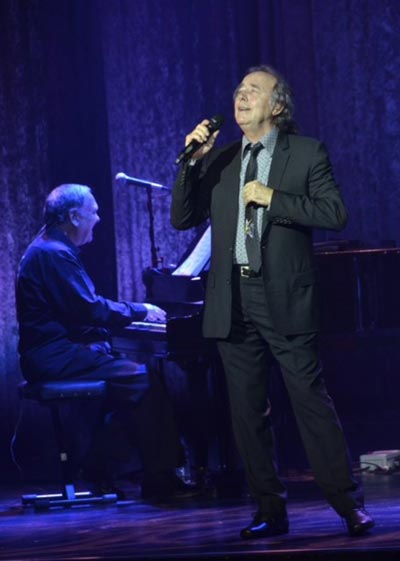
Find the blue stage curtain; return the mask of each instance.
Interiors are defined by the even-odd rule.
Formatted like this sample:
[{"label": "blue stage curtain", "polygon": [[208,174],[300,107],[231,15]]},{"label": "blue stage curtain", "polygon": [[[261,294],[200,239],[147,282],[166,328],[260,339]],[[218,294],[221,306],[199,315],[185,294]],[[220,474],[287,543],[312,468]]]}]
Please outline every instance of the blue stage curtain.
[{"label": "blue stage curtain", "polygon": [[[232,117],[232,92],[244,70],[243,58],[246,65],[250,63],[245,46],[241,45],[239,29],[243,24],[250,35],[248,48],[256,54],[258,45],[257,37],[251,35],[257,4],[249,5],[247,21],[243,9],[229,0],[190,2],[180,0],[172,2],[142,2],[119,0],[103,3],[103,28],[106,89],[107,93],[111,164],[114,175],[121,170],[133,176],[172,186],[177,170],[174,161],[184,145],[185,136],[203,118],[222,112],[228,119],[220,136],[226,139],[233,136],[236,130]],[[114,189],[115,221],[117,245],[118,281],[121,296],[125,298],[142,298],[144,294],[141,278],[142,269],[152,264],[149,240],[149,216],[147,208],[147,192],[142,188],[115,184]],[[194,235],[193,231],[186,233],[176,233],[169,224],[170,195],[160,195],[153,191],[155,238],[159,256],[165,265],[176,264]]]},{"label": "blue stage curtain", "polygon": [[[118,171],[171,186],[177,171],[173,162],[184,144],[184,137],[201,119],[221,112],[227,117],[219,142],[231,141],[239,135],[232,115],[232,92],[250,64],[270,63],[286,76],[294,91],[299,125],[302,133],[318,137],[326,143],[351,216],[346,230],[340,234],[318,233],[317,239],[339,238],[355,239],[378,246],[385,240],[399,241],[400,174],[399,139],[400,43],[398,38],[400,6],[396,0],[94,0],[4,0],[0,3],[0,139],[1,155],[0,178],[0,238],[0,302],[0,383],[1,459],[8,458],[7,449],[17,410],[16,384],[19,378],[16,349],[17,339],[14,293],[15,269],[25,247],[40,226],[43,201],[50,188],[63,180],[88,182],[96,189],[103,219],[98,228],[98,241],[87,252],[94,252],[95,277],[100,280],[113,275],[114,230],[119,296],[131,299],[143,299],[142,269],[151,265],[147,195],[143,188],[117,185],[112,179]],[[169,196],[153,195],[156,246],[166,266],[177,262],[196,232],[175,232],[169,225]]]}]

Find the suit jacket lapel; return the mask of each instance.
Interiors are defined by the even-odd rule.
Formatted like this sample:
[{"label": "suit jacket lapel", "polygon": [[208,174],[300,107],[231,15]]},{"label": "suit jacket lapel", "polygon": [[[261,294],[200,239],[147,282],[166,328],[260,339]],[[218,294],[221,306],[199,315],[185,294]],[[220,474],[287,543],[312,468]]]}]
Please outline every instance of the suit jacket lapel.
[{"label": "suit jacket lapel", "polygon": [[[290,156],[289,143],[287,133],[279,132],[275,148],[273,153],[269,175],[268,180],[268,186],[272,188],[279,188]],[[267,226],[266,213],[265,211],[263,218],[263,235]]]},{"label": "suit jacket lapel", "polygon": [[228,236],[234,240],[236,233],[238,210],[239,200],[240,178],[241,156],[241,143],[237,143],[237,146],[232,148],[237,151],[229,165],[223,170],[221,180],[221,186],[224,186],[223,199],[224,203],[223,216],[226,221],[226,225]]}]

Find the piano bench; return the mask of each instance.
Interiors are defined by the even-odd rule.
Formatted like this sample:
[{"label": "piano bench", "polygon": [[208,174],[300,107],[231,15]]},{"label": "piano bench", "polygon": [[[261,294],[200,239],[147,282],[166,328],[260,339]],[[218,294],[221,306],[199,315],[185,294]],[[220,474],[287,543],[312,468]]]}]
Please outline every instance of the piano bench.
[{"label": "piano bench", "polygon": [[76,492],[74,483],[65,431],[62,422],[60,412],[60,405],[68,400],[85,399],[95,399],[104,398],[106,391],[106,381],[77,381],[70,380],[66,381],[56,381],[36,383],[23,382],[18,386],[20,398],[32,400],[49,408],[56,440],[62,471],[62,492],[40,495],[22,495],[22,506],[31,506],[37,511],[42,511],[57,507],[68,507],[93,504],[104,505],[117,502],[117,494],[105,494],[101,496],[93,496],[90,491]]}]

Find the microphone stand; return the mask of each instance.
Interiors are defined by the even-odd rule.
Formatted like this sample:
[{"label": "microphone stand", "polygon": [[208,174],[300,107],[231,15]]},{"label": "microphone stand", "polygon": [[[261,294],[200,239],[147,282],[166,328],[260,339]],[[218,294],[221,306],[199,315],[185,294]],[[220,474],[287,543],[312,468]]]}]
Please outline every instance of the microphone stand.
[{"label": "microphone stand", "polygon": [[151,262],[153,268],[158,268],[159,264],[159,260],[157,254],[158,248],[155,244],[154,220],[153,204],[151,190],[153,189],[170,192],[172,190],[168,187],[160,184],[126,175],[125,173],[120,172],[115,176],[115,180],[122,185],[131,185],[146,188],[147,194],[147,207],[149,215],[149,233],[151,248]]},{"label": "microphone stand", "polygon": [[147,207],[149,215],[149,233],[151,248],[151,261],[153,269],[158,267],[158,259],[157,252],[159,248],[155,245],[154,219],[153,203],[152,198],[151,189],[148,185],[146,188],[147,194]]}]

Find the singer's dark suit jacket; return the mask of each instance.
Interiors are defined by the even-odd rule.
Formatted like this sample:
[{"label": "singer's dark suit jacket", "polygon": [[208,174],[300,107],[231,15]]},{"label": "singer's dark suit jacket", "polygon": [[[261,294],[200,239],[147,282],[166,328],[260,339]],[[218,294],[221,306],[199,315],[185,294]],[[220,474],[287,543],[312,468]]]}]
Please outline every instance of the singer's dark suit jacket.
[{"label": "singer's dark suit jacket", "polygon": [[[346,225],[347,213],[334,178],[328,155],[324,145],[314,139],[293,135],[288,135],[280,132],[274,152],[267,186],[275,190],[270,208],[265,210],[261,243],[262,253],[262,271],[269,310],[276,330],[284,335],[315,332],[318,328],[317,276],[313,258],[312,227],[339,230]],[[203,327],[205,337],[226,338],[230,333],[232,296],[231,285],[234,245],[237,222],[241,156],[241,142],[237,142],[219,149],[214,148],[204,159],[193,166],[183,165],[174,185],[171,212],[171,224],[178,229],[188,229],[210,218],[212,229],[212,247],[211,264],[207,282]]]}]

